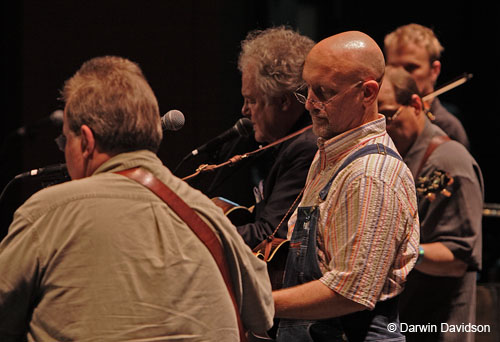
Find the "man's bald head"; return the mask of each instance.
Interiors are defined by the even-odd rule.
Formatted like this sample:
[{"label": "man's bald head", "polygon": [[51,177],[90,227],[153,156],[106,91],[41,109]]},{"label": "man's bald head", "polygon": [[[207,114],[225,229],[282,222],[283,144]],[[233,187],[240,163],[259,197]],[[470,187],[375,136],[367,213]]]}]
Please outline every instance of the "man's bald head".
[{"label": "man's bald head", "polygon": [[303,71],[303,78],[308,86],[308,100],[305,105],[312,117],[314,134],[327,139],[377,119],[378,115],[377,102],[377,97],[385,68],[383,53],[374,40],[364,33],[356,31],[349,31],[326,38],[313,47],[306,59]]},{"label": "man's bald head", "polygon": [[349,79],[374,80],[380,81],[384,75],[385,63],[383,53],[377,43],[370,37],[364,33],[357,31],[348,31],[327,38],[321,41],[314,47],[310,53],[310,57],[318,57],[331,69],[333,69]]}]

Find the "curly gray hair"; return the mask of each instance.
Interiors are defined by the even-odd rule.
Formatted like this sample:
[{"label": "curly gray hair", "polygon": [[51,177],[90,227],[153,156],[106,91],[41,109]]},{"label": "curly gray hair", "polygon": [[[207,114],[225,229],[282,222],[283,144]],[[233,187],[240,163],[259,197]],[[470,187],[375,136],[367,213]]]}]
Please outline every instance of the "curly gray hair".
[{"label": "curly gray hair", "polygon": [[281,96],[285,94],[294,92],[303,83],[302,78],[302,71],[305,59],[308,53],[315,44],[311,39],[283,26],[271,28],[264,30],[256,30],[249,32],[246,38],[241,44],[241,50],[238,62],[238,69],[242,72],[246,65],[250,62],[254,63],[256,71],[256,86],[268,99]]}]

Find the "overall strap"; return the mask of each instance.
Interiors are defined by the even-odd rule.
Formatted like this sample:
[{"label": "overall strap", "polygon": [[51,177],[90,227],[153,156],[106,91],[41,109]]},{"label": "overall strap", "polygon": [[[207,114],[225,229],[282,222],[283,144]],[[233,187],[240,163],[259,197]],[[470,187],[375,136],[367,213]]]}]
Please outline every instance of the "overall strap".
[{"label": "overall strap", "polygon": [[236,301],[228,267],[221,244],[212,229],[201,219],[199,215],[168,187],[151,173],[143,168],[133,168],[115,173],[129,178],[148,188],[166,203],[192,230],[205,245],[213,256],[222,275],[234,306],[238,323],[240,337],[240,341],[247,341]]},{"label": "overall strap", "polygon": [[330,180],[320,192],[319,195],[321,200],[324,201],[336,176],[348,165],[356,159],[364,156],[370,154],[376,154],[389,155],[398,159],[402,161],[401,156],[397,152],[390,148],[380,143],[376,143],[365,146],[358,150],[353,153],[346,158],[339,168],[334,174]]}]

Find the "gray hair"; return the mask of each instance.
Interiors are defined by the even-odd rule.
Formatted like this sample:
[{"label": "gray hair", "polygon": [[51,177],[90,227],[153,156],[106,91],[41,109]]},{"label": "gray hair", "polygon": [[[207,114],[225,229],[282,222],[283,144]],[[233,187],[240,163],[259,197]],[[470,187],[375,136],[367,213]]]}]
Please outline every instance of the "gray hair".
[{"label": "gray hair", "polygon": [[281,96],[285,94],[294,92],[303,83],[302,78],[302,71],[305,59],[315,42],[309,38],[283,26],[278,27],[252,31],[247,35],[246,39],[242,41],[238,63],[238,67],[241,72],[249,62],[255,63],[256,69],[256,86],[268,99]]}]

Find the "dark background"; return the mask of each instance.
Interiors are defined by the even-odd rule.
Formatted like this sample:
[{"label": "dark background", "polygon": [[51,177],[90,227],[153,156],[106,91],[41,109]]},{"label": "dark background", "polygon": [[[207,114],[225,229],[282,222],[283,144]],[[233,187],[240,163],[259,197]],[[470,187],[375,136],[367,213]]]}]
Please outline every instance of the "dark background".
[{"label": "dark background", "polygon": [[[187,153],[232,126],[239,117],[242,100],[240,93],[240,76],[236,66],[239,44],[249,30],[284,24],[289,25],[317,41],[335,33],[347,30],[359,30],[369,34],[382,46],[384,35],[403,24],[416,22],[433,28],[445,49],[442,59],[442,70],[438,86],[466,72],[475,74],[471,81],[441,96],[441,100],[454,105],[471,141],[472,153],[482,167],[485,183],[486,203],[500,203],[500,183],[496,168],[498,156],[498,115],[500,44],[498,25],[499,4],[464,1],[420,1],[415,3],[384,1],[360,2],[355,1],[243,0],[124,1],[112,0],[90,1],[3,1],[2,16],[2,114],[0,130],[0,185],[1,189],[15,175],[27,170],[65,161],[53,141],[61,129],[48,124],[22,139],[11,134],[16,128],[44,119],[55,110],[64,107],[58,99],[63,83],[88,59],[102,55],[118,55],[131,59],[140,65],[157,96],[162,114],[171,109],[180,109],[187,119],[182,131],[166,133],[159,154],[164,163],[173,169]],[[3,208],[22,202],[33,190],[25,184],[14,184],[3,200]],[[485,248],[497,249],[500,218],[485,218]],[[11,220],[9,210],[2,210],[2,224]]]}]

